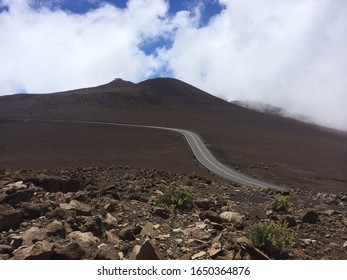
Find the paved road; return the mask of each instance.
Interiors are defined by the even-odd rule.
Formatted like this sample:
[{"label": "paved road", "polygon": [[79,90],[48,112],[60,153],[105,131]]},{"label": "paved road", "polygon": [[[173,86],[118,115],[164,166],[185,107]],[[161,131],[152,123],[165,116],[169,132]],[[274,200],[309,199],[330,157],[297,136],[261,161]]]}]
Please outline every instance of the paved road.
[{"label": "paved road", "polygon": [[251,187],[265,188],[271,186],[272,186],[280,190],[285,190],[285,187],[276,186],[270,183],[264,182],[246,175],[224,165],[215,158],[211,153],[197,134],[191,131],[181,129],[165,127],[153,126],[142,125],[124,124],[108,122],[84,121],[53,120],[37,119],[13,119],[13,121],[45,121],[61,123],[72,123],[104,125],[133,127],[155,129],[165,130],[172,131],[182,134],[185,138],[198,161],[208,169],[219,176],[233,182]]}]

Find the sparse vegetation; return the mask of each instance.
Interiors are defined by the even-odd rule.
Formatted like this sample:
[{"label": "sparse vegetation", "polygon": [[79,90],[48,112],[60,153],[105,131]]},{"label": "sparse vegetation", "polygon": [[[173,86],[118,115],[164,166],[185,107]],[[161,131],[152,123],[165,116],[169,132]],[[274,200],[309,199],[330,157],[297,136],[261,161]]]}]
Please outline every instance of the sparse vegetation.
[{"label": "sparse vegetation", "polygon": [[260,222],[255,225],[251,233],[251,239],[254,245],[258,247],[268,254],[271,257],[277,256],[278,254],[282,252],[284,248],[290,248],[293,244],[295,236],[294,230],[288,229],[286,221],[283,223],[270,221],[269,223]]},{"label": "sparse vegetation", "polygon": [[158,198],[157,204],[166,208],[171,212],[173,212],[177,209],[189,209],[193,206],[194,194],[193,189],[188,186],[170,186],[165,189],[163,195]]},{"label": "sparse vegetation", "polygon": [[269,195],[273,195],[276,194],[277,190],[276,188],[272,186],[269,186],[265,188],[265,192],[269,194]]},{"label": "sparse vegetation", "polygon": [[10,169],[6,169],[4,172],[4,176],[7,177],[13,177],[18,176],[19,172],[20,171],[15,171]]},{"label": "sparse vegetation", "polygon": [[277,212],[286,212],[288,211],[291,204],[286,196],[281,195],[276,197],[275,197],[272,202],[272,209]]}]

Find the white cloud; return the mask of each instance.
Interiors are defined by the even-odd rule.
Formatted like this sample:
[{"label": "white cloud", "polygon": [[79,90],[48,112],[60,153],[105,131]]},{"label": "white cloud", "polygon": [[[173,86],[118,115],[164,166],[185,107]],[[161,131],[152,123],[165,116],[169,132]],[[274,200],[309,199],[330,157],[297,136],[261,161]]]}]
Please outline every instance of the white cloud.
[{"label": "white cloud", "polygon": [[[194,1],[195,7],[191,5],[191,11],[181,11],[174,15],[168,15],[168,2],[164,0],[130,0],[124,10],[105,3],[98,8],[82,15],[73,14],[58,9],[42,8],[31,8],[29,0],[0,0],[0,4],[9,6],[11,10],[0,14],[0,94],[12,93],[24,89],[29,92],[49,92],[102,84],[118,77],[137,82],[152,76],[167,73],[214,94],[233,100],[246,100],[270,103],[297,114],[305,114],[322,124],[347,129],[347,60],[347,2],[343,0],[219,0],[225,9],[210,20],[207,26],[200,27],[199,20],[204,7],[199,0]],[[150,40],[157,40],[164,37],[173,41],[172,47],[158,48],[148,56],[141,48]],[[64,0],[53,0],[45,3],[57,3]]]},{"label": "white cloud", "polygon": [[212,20],[208,26],[199,29],[191,27],[181,29],[177,32],[172,49],[163,54],[175,76],[210,92],[232,100],[236,99],[266,102],[298,114],[305,114],[322,124],[347,130],[347,48],[347,5],[346,1],[312,0],[286,0],[282,1],[272,0],[224,0],[220,2],[226,5],[226,9]]},{"label": "white cloud", "polygon": [[161,35],[168,27],[164,18],[168,8],[166,2],[161,0],[130,0],[126,9],[119,9],[106,3],[99,8],[82,15],[73,14],[57,9],[52,10],[48,8],[31,8],[28,1],[7,0],[2,2],[10,7],[9,13],[0,13],[0,58],[1,62],[0,71],[0,92],[9,94],[23,88],[30,92],[39,92],[56,91],[99,84],[107,82],[118,76],[130,80],[140,80],[151,75],[159,65],[152,56],[146,56],[139,47],[142,41]]}]

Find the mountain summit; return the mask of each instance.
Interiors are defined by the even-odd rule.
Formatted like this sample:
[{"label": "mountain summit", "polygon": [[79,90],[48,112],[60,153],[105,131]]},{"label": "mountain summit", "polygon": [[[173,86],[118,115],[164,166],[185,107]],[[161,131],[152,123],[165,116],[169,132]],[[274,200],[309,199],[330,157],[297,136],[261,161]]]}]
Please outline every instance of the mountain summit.
[{"label": "mountain summit", "polygon": [[[163,126],[186,129],[198,133],[205,141],[214,155],[222,162],[232,167],[243,170],[249,174],[272,182],[290,186],[318,188],[335,188],[346,191],[347,175],[345,171],[347,167],[347,135],[336,131],[271,114],[256,112],[225,101],[179,80],[168,78],[158,78],[144,81],[137,84],[119,79],[113,81],[107,84],[95,87],[48,94],[24,94],[0,97],[0,120],[19,119],[43,119],[82,120]],[[163,159],[163,166],[171,160],[183,170],[186,163],[180,165],[180,159],[171,154],[164,137],[158,138],[162,139],[161,145],[167,147],[167,156]],[[15,143],[20,134],[11,131],[6,140]],[[0,148],[8,145],[2,136],[0,143]],[[6,163],[3,158],[0,168],[6,168]],[[135,140],[142,141],[140,131]],[[136,152],[131,162],[136,162]],[[182,144],[182,149],[187,149],[186,144]],[[138,161],[139,167],[144,161]],[[151,159],[149,153],[146,158]]]}]

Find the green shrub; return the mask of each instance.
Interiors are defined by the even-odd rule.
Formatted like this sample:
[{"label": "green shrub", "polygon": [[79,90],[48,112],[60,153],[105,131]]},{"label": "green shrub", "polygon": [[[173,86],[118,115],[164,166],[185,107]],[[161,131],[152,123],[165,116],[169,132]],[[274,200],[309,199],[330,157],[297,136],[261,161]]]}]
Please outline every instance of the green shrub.
[{"label": "green shrub", "polygon": [[286,196],[281,195],[276,197],[275,197],[273,201],[272,202],[272,208],[274,211],[281,212],[287,212],[291,204]]},{"label": "green shrub", "polygon": [[193,207],[194,194],[193,190],[190,187],[186,186],[170,186],[165,189],[165,190],[162,196],[159,197],[157,203],[158,205],[163,206],[172,212],[178,209],[182,210],[183,209],[189,209]]},{"label": "green shrub", "polygon": [[255,225],[251,233],[251,239],[254,245],[259,248],[266,252],[269,256],[273,257],[277,255],[282,252],[285,247],[289,248],[293,245],[295,234],[291,229],[288,229],[286,221],[283,223],[270,221],[272,222],[266,223],[260,222]]}]

